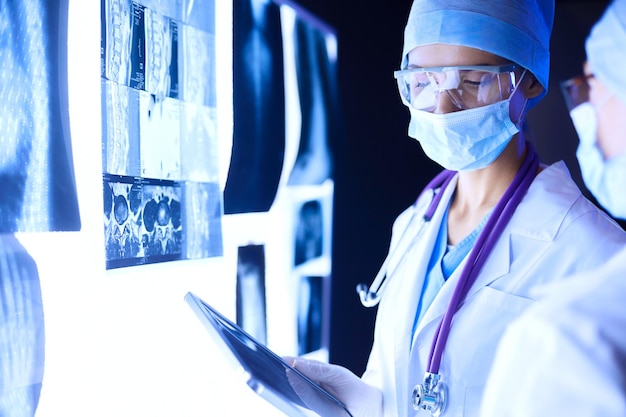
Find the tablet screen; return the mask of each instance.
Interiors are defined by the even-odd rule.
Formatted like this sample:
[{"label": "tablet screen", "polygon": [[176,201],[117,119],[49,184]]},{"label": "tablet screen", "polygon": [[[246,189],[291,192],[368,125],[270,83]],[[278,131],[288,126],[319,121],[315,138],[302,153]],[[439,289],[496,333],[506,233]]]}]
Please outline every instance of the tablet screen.
[{"label": "tablet screen", "polygon": [[249,377],[248,384],[253,390],[284,411],[293,410],[295,416],[352,417],[343,403],[288,364],[279,356],[253,338],[238,326],[229,320],[212,307],[192,293],[187,293],[185,299],[204,323],[214,328],[221,338],[221,343],[225,344]]}]

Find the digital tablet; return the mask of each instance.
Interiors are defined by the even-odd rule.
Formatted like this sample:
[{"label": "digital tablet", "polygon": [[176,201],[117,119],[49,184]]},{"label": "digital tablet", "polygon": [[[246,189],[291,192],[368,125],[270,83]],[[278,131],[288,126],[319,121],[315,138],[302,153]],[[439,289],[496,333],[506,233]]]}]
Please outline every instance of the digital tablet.
[{"label": "digital tablet", "polygon": [[287,363],[279,356],[255,339],[208,304],[189,291],[185,296],[185,300],[212,335],[218,345],[235,368],[243,371],[247,385],[255,392],[289,416],[298,417],[320,416],[325,417],[352,417],[345,405],[335,397]]}]

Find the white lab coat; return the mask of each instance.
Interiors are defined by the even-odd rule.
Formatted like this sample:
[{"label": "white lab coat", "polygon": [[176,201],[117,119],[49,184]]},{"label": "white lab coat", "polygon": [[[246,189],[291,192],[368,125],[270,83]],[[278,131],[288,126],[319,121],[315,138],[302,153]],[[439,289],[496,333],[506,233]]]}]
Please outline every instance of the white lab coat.
[{"label": "white lab coat", "polygon": [[530,309],[510,325],[501,339],[485,391],[481,416],[486,417],[585,416],[620,417],[626,416],[626,309],[624,305],[626,298],[626,249],[602,268],[581,274],[571,279],[548,286],[540,295],[542,301]]},{"label": "white lab coat", "polygon": [[[507,325],[534,302],[531,290],[534,286],[562,279],[574,273],[601,265],[626,244],[626,234],[614,221],[585,198],[572,180],[563,161],[542,169],[537,176],[499,239],[462,305],[455,315],[440,367],[441,380],[448,388],[447,408],[441,416],[478,416],[481,397],[498,341]],[[418,220],[428,207],[433,194],[427,193],[397,218],[394,224],[390,248],[392,255],[388,270],[393,271],[397,267],[387,286],[378,308],[373,348],[362,380],[383,389],[384,417],[415,415],[410,402],[414,385],[422,382],[435,331],[445,311],[466,259],[445,283],[418,325],[411,355],[411,331],[427,267],[445,208],[448,204],[457,178],[445,192],[433,219],[425,227],[421,236],[405,255],[407,236],[416,233],[410,228],[404,239],[400,239],[403,230]]]}]

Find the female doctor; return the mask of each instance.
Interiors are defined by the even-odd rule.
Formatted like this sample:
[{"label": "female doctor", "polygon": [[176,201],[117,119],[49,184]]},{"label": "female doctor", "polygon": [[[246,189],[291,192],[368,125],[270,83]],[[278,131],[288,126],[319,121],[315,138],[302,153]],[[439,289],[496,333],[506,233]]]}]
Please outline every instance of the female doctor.
[{"label": "female doctor", "polygon": [[[549,43],[554,11],[554,0],[518,0],[505,2],[490,0],[414,0],[406,25],[401,70],[395,73],[401,97],[410,110],[409,135],[419,141],[426,155],[446,169],[395,222],[388,258],[383,266],[384,283],[380,286],[374,341],[365,373],[360,379],[343,367],[296,358],[293,365],[343,400],[353,416],[478,416],[481,397],[496,346],[507,324],[534,303],[531,288],[602,264],[626,244],[625,231],[581,194],[562,161],[550,166],[541,165],[527,135],[525,113],[546,94],[549,68]],[[366,293],[362,298],[367,302],[377,297]]]},{"label": "female doctor", "polygon": [[[485,392],[481,417],[528,417],[549,415],[621,417],[626,415],[626,312],[623,305],[626,295],[626,248],[603,267],[542,288],[540,295],[543,299],[512,323],[502,337]],[[564,82],[568,92],[584,93],[565,96],[575,106],[570,112],[580,139],[577,155],[585,183],[601,204],[616,218],[626,219],[626,92],[626,79],[621,69],[626,65],[626,0],[614,0],[593,28],[586,42],[587,62],[584,68],[584,75]]]}]

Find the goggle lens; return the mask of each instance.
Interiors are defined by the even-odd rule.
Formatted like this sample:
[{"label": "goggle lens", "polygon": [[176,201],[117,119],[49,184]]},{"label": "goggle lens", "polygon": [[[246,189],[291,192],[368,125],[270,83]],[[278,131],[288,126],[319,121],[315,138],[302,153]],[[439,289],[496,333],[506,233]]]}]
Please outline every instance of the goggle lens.
[{"label": "goggle lens", "polygon": [[568,110],[570,111],[574,108],[583,103],[589,101],[589,95],[590,87],[589,89],[588,79],[594,76],[580,75],[569,79],[560,83],[561,90],[565,99]]},{"label": "goggle lens", "polygon": [[418,68],[399,71],[395,73],[400,94],[405,105],[409,106],[415,109],[432,112],[436,109],[440,100],[443,96],[458,110],[469,109],[493,104],[508,98],[516,86],[515,72],[516,66],[511,64],[506,66],[478,66],[456,67]]}]

